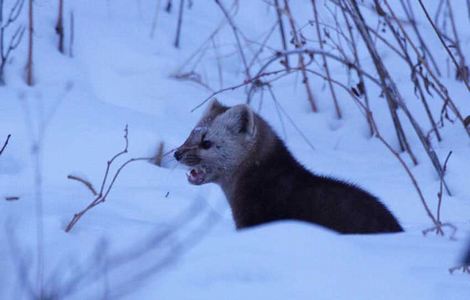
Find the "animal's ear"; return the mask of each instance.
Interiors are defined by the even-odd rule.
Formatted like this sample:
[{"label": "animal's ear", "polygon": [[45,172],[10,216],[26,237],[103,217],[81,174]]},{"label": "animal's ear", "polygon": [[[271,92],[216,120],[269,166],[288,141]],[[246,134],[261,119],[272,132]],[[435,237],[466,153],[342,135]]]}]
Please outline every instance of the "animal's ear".
[{"label": "animal's ear", "polygon": [[202,116],[202,121],[210,123],[211,119],[212,120],[218,115],[222,113],[228,109],[229,108],[221,104],[218,100],[214,98],[209,104]]},{"label": "animal's ear", "polygon": [[215,97],[209,104],[207,109],[206,110],[204,115],[212,114],[216,114],[221,111],[227,108],[219,102]]},{"label": "animal's ear", "polygon": [[255,117],[254,113],[248,105],[242,104],[244,105],[238,105],[234,106],[229,109],[224,113],[224,117],[226,120],[226,124],[229,129],[235,133],[240,133],[250,135],[250,136],[254,134],[256,129],[255,124]]}]

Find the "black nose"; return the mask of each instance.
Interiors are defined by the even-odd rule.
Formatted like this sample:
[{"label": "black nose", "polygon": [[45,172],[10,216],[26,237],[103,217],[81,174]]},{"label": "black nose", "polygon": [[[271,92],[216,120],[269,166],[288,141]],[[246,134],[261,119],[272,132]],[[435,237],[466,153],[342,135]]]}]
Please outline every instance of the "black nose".
[{"label": "black nose", "polygon": [[178,150],[174,152],[174,156],[177,161],[181,160],[181,159],[183,155],[183,151],[182,150]]}]

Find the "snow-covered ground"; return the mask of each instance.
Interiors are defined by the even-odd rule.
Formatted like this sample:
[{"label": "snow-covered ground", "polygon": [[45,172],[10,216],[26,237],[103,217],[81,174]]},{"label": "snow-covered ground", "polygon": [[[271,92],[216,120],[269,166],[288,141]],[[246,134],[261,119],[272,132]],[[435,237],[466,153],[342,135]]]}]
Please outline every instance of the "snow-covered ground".
[{"label": "snow-covered ground", "polygon": [[[74,287],[66,298],[77,299],[470,299],[470,276],[459,272],[449,275],[448,268],[458,265],[470,233],[470,140],[461,127],[447,122],[442,130],[443,142],[433,144],[441,161],[452,151],[446,177],[454,196],[443,196],[441,219],[458,227],[455,241],[431,233],[424,237],[421,231],[432,226],[406,172],[379,140],[368,137],[368,127],[357,107],[344,93],[338,92],[344,115],[342,120],[335,119],[328,90],[322,80],[311,81],[321,112],[311,113],[299,78],[292,76],[273,85],[279,102],[314,147],[310,146],[286,118],[279,118],[275,105],[266,95],[262,105],[256,96],[252,106],[271,123],[297,158],[312,171],[356,183],[379,197],[399,219],[407,232],[393,235],[343,236],[311,224],[290,221],[273,223],[240,232],[235,231],[229,208],[220,189],[216,185],[193,186],[187,184],[184,167],[161,168],[147,162],[134,162],[123,170],[105,202],[87,212],[68,234],[63,231],[73,215],[93,200],[92,194],[81,183],[67,179],[69,173],[85,178],[99,188],[108,159],[124,148],[124,127],[129,126],[129,152],[118,159],[119,164],[132,157],[154,156],[160,141],[169,150],[181,144],[201,114],[201,110],[189,111],[211,94],[206,88],[191,82],[170,78],[211,33],[224,18],[215,3],[194,1],[192,8],[185,11],[180,50],[173,47],[176,24],[176,0],[171,14],[160,11],[154,36],[150,37],[156,2],[164,6],[166,1],[103,1],[82,0],[66,4],[66,12],[73,10],[75,21],[73,59],[57,52],[55,31],[56,1],[35,1],[35,87],[27,87],[22,80],[26,45],[25,39],[7,68],[5,86],[0,88],[0,147],[8,133],[13,136],[0,159],[0,299],[21,299],[31,297],[28,287],[37,289],[37,267],[38,201],[42,199],[43,242],[42,246],[44,289],[52,292]],[[243,71],[229,26],[225,25],[217,39],[219,54],[211,48],[200,64],[204,78],[215,90],[220,88],[216,56],[222,53],[224,87],[243,81]],[[240,1],[236,21],[241,31],[253,40],[260,39],[275,21],[275,12],[263,1]],[[415,166],[402,154],[417,179],[432,210],[436,211],[439,180],[417,139],[411,137],[410,142],[421,164]],[[391,121],[383,97],[372,100],[375,118],[379,120],[383,135],[397,147]],[[406,69],[386,60],[413,110],[420,110]],[[470,115],[469,94],[462,83],[443,77],[462,114]],[[455,11],[462,22],[461,41],[465,50],[470,48],[470,25],[463,9]],[[219,95],[219,101],[229,105],[243,102],[246,97],[242,88]],[[291,0],[294,14],[307,19],[312,11]],[[436,40],[433,44],[444,66],[446,55]],[[436,100],[431,106],[438,117],[441,103]],[[424,30],[427,39],[436,39],[431,30]],[[280,45],[279,38],[273,36],[269,44]],[[18,196],[18,201],[4,201],[9,196]],[[364,51],[364,64],[371,62]]]}]

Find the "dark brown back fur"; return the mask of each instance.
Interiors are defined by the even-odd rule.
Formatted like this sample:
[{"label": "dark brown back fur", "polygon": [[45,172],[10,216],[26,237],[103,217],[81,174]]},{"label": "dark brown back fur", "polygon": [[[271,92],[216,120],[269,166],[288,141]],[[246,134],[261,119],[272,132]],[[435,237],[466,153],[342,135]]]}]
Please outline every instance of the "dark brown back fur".
[{"label": "dark brown back fur", "polygon": [[377,198],[365,191],[355,186],[335,179],[314,175],[297,162],[277,136],[270,141],[267,149],[262,145],[257,146],[270,150],[249,161],[236,178],[232,190],[228,196],[237,228],[244,228],[277,220],[294,219],[315,223],[342,233],[366,233],[397,232],[404,231],[395,218]]}]

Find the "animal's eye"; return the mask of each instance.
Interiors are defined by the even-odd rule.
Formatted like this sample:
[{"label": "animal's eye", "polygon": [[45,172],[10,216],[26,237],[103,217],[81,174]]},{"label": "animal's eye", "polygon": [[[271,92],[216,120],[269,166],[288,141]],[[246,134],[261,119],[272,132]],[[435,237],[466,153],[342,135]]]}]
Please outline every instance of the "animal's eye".
[{"label": "animal's eye", "polygon": [[201,143],[201,146],[202,148],[207,150],[207,149],[211,148],[213,144],[212,142],[207,140],[203,140]]}]

